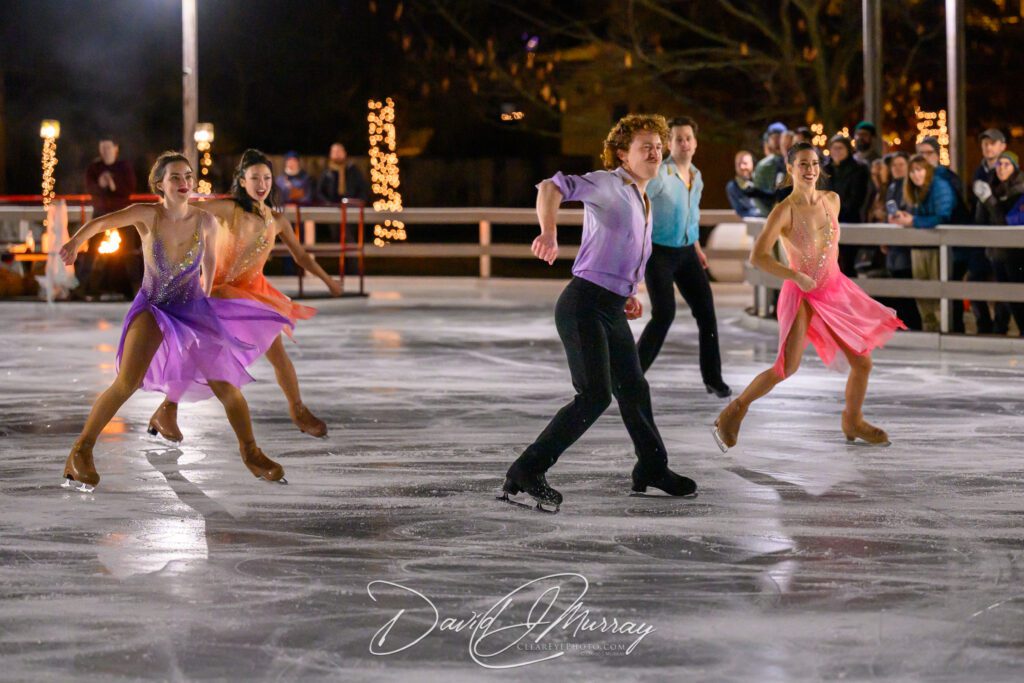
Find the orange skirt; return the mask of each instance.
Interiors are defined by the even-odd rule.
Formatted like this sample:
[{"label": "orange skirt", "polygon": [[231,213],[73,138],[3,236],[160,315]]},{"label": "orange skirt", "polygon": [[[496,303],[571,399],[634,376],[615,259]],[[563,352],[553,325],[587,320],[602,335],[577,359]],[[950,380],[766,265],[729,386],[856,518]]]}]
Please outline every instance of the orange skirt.
[{"label": "orange skirt", "polygon": [[249,299],[263,303],[291,321],[292,327],[286,327],[285,332],[292,338],[292,329],[297,321],[308,319],[317,314],[317,309],[296,303],[271,285],[261,272],[257,276],[244,283],[238,282],[215,284],[212,292],[212,296],[225,299]]}]

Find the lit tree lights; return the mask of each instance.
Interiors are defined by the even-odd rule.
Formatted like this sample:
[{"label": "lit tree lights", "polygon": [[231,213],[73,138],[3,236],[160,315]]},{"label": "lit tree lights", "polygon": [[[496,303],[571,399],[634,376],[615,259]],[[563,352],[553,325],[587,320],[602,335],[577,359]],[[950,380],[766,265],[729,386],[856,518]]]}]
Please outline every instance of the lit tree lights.
[{"label": "lit tree lights", "polygon": [[[52,120],[43,120],[40,129],[40,135],[43,140],[42,159],[42,180],[41,184],[43,209],[45,214],[55,195],[54,188],[55,184],[54,171],[58,161],[56,154],[56,141],[60,134],[60,125],[58,121]],[[48,227],[48,217],[44,221],[44,229]]]},{"label": "lit tree lights", "polygon": [[200,178],[197,187],[197,193],[205,195],[212,194],[212,184],[208,177],[212,163],[212,157],[210,152],[214,138],[214,127],[212,123],[197,123],[194,133],[194,139],[198,150],[201,154],[199,161],[200,169]]},{"label": "lit tree lights", "polygon": [[915,107],[917,133],[915,143],[920,143],[925,137],[935,137],[940,145],[940,164],[947,167],[950,163],[949,146],[949,133],[947,125],[947,112],[943,109],[936,112],[923,110],[919,107]]},{"label": "lit tree lights", "polygon": [[[403,208],[401,196],[397,189],[400,185],[398,161],[396,150],[396,138],[394,102],[392,98],[388,98],[383,102],[371,100],[368,103],[369,112],[368,116],[369,150],[371,169],[371,184],[373,193],[381,198],[373,202],[373,208],[378,211],[401,212]],[[380,248],[392,241],[403,241],[407,238],[404,223],[396,219],[387,219],[383,225],[377,224],[374,229],[374,244]]]}]

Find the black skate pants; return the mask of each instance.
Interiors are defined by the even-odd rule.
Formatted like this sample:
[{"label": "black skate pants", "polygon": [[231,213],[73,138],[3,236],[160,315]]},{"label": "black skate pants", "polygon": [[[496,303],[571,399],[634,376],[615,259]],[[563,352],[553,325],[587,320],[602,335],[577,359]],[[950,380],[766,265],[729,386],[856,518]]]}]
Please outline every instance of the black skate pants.
[{"label": "black skate pants", "polygon": [[573,400],[561,408],[535,442],[520,456],[519,463],[531,471],[542,474],[555,463],[560,455],[587,431],[608,407],[614,395],[621,414],[643,468],[653,473],[663,472],[667,462],[666,450],[654,422],[648,384],[643,376],[632,333],[624,311],[626,298],[583,279],[574,278],[559,297],[555,310],[556,327],[565,349],[573,384],[577,393]]}]

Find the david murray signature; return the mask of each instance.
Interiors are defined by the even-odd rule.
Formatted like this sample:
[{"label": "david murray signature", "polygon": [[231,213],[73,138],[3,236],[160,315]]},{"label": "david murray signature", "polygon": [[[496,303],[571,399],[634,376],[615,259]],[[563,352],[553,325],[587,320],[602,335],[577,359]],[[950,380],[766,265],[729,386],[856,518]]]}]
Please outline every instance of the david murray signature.
[{"label": "david murray signature", "polygon": [[[645,637],[656,629],[647,623],[592,615],[582,601],[589,588],[589,582],[583,575],[575,573],[557,573],[529,581],[502,597],[483,614],[472,612],[468,618],[442,617],[431,599],[416,590],[391,581],[375,580],[367,584],[367,594],[376,602],[375,588],[386,586],[400,590],[413,604],[402,608],[374,634],[369,647],[370,653],[380,656],[395,654],[411,648],[436,630],[470,633],[469,656],[480,666],[491,669],[515,668],[558,658],[565,654],[564,650],[530,659],[531,653],[552,650],[539,644],[552,633],[571,633],[571,637],[595,632],[635,636],[624,653],[630,654]],[[391,630],[406,616],[414,623],[416,615],[433,619],[432,624],[413,639],[391,643],[400,637]],[[556,605],[564,591],[572,602],[559,613]],[[529,605],[525,618],[510,615],[513,607]],[[530,603],[531,596],[537,591],[541,593]],[[547,582],[553,585],[538,585]]]}]

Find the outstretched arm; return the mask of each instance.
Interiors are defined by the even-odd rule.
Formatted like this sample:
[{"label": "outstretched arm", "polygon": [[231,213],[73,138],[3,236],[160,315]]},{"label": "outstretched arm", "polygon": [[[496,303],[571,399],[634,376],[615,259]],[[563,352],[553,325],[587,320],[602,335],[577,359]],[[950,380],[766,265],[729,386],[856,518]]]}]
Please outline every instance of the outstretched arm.
[{"label": "outstretched arm", "polygon": [[121,210],[104,215],[86,222],[60,249],[60,257],[64,264],[71,265],[75,262],[79,249],[93,237],[104,231],[134,225],[142,234],[146,228],[146,223],[144,215],[147,209],[137,205],[132,205]]},{"label": "outstretched arm", "polygon": [[217,241],[219,226],[217,219],[211,214],[203,211],[201,228],[204,234],[204,239],[206,244],[201,266],[202,272],[203,290],[207,297],[211,295],[216,272],[217,252]]},{"label": "outstretched arm", "polygon": [[227,199],[215,199],[198,202],[194,205],[211,214],[218,219],[227,222],[231,219],[232,213],[236,204],[235,200]]},{"label": "outstretched arm", "polygon": [[533,254],[550,265],[556,260],[558,253],[556,220],[559,207],[563,200],[563,195],[556,184],[549,180],[541,181],[539,186],[536,207],[541,233],[534,241],[531,248]]},{"label": "outstretched arm", "polygon": [[808,291],[814,287],[814,280],[808,276],[782,264],[774,257],[773,248],[781,235],[782,229],[791,218],[791,210],[787,202],[776,206],[769,215],[763,229],[755,241],[750,258],[750,263],[760,270],[784,280],[794,280],[804,291]]},{"label": "outstretched arm", "polygon": [[340,282],[327,274],[316,260],[314,256],[305,250],[296,237],[289,222],[282,215],[278,215],[275,220],[275,227],[279,236],[292,255],[296,263],[301,267],[321,279],[325,284],[333,296],[340,296],[343,290]]}]

